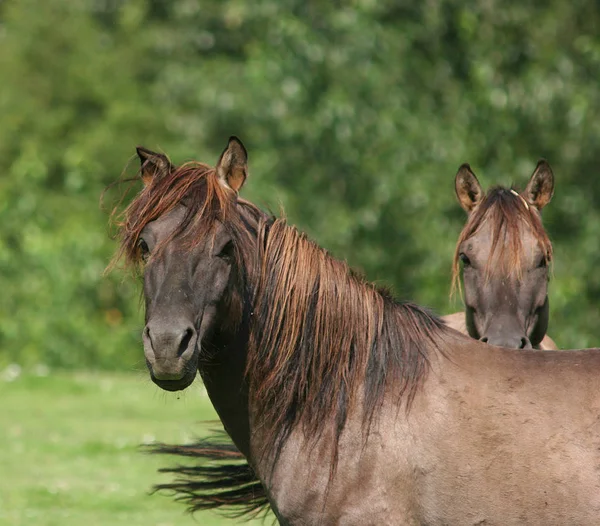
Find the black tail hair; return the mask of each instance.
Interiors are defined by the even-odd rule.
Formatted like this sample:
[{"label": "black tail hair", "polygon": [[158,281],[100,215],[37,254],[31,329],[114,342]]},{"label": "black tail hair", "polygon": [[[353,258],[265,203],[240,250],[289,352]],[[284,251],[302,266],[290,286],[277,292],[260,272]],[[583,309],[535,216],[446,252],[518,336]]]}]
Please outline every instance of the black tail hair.
[{"label": "black tail hair", "polygon": [[201,440],[194,444],[186,445],[170,445],[161,443],[143,446],[146,453],[180,456],[196,459],[200,462],[193,466],[179,465],[175,467],[158,469],[162,473],[171,473],[177,476],[173,482],[155,485],[152,492],[165,491],[174,496],[176,501],[186,503],[189,512],[218,509],[231,518],[250,520],[255,518],[266,517],[270,507],[264,487],[243,455],[229,440],[226,434],[222,433]]}]

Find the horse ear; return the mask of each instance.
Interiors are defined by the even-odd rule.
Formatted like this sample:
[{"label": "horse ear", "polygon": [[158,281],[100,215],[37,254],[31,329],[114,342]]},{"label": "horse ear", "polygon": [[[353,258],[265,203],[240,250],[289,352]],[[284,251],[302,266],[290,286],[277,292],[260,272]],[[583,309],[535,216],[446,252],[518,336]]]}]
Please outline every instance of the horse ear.
[{"label": "horse ear", "polygon": [[143,182],[146,186],[150,184],[150,182],[156,178],[160,178],[168,174],[173,167],[167,157],[163,154],[157,153],[140,146],[139,145],[136,149],[141,165],[141,175]]},{"label": "horse ear", "polygon": [[523,194],[523,195],[528,202],[540,210],[549,203],[553,195],[554,189],[554,178],[552,170],[547,160],[541,159],[538,163]]},{"label": "horse ear", "polygon": [[216,167],[216,172],[221,183],[232,189],[237,193],[243,185],[247,177],[248,171],[247,161],[248,159],[247,152],[241,141],[236,136],[230,137],[227,146],[220,157]]},{"label": "horse ear", "polygon": [[465,163],[466,164],[461,165],[455,177],[455,189],[458,200],[464,210],[468,213],[480,202],[483,196],[483,191],[479,182],[469,165]]}]

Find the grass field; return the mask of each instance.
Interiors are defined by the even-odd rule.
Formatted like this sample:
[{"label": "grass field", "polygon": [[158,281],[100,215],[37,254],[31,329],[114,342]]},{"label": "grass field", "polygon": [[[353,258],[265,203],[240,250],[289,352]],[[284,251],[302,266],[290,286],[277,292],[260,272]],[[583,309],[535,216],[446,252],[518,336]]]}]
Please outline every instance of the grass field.
[{"label": "grass field", "polygon": [[174,459],[147,456],[139,452],[137,446],[154,440],[175,443],[183,443],[205,432],[207,428],[198,422],[216,418],[206,394],[198,381],[187,391],[178,395],[161,391],[150,382],[146,374],[62,373],[40,371],[36,374],[5,375],[0,384],[0,525],[21,526],[121,526],[218,525],[238,523],[211,512],[188,515],[183,505],[174,503],[169,496],[148,493],[153,483],[169,480],[169,476],[156,474],[157,467],[171,465]]}]

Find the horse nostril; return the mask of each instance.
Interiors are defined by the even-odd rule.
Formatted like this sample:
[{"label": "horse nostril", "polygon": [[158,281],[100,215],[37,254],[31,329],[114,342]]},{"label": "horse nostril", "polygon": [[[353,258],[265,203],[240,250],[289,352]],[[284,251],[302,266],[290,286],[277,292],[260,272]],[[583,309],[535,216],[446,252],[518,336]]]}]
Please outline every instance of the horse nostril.
[{"label": "horse nostril", "polygon": [[521,343],[519,348],[522,349],[531,349],[532,347],[531,343],[528,338],[524,337],[522,338],[521,339]]},{"label": "horse nostril", "polygon": [[178,351],[178,356],[180,356],[187,350],[194,333],[193,329],[189,328],[185,331],[183,338],[181,340]]},{"label": "horse nostril", "polygon": [[488,341],[488,337],[483,337],[479,340],[482,342],[487,343]]},{"label": "horse nostril", "polygon": [[143,339],[145,339],[149,342],[151,347],[152,347],[152,339],[149,326],[147,325],[146,325],[143,331]]}]

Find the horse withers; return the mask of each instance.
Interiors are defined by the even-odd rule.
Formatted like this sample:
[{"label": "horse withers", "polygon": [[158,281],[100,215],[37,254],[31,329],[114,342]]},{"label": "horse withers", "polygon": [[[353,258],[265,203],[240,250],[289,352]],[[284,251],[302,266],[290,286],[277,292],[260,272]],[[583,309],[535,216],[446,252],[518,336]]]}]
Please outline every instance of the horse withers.
[{"label": "horse withers", "polygon": [[482,341],[498,346],[522,349],[557,349],[555,343],[546,334],[549,316],[548,288],[549,267],[552,257],[552,246],[541,220],[540,211],[551,200],[554,189],[554,178],[550,165],[542,159],[537,165],[525,190],[521,194],[512,188],[494,187],[485,194],[476,176],[467,163],[461,166],[455,178],[455,189],[459,202],[469,216],[457,242],[453,265],[453,290],[460,288],[460,267],[462,271],[465,311],[443,317],[451,327]]},{"label": "horse withers", "polygon": [[[214,169],[198,162],[173,167],[162,155],[142,151],[144,187],[122,215],[120,253],[143,272],[146,320],[142,341],[151,379],[164,390],[183,390],[194,382],[197,369],[226,430],[250,465],[205,470],[206,482],[186,481],[189,472],[181,466],[178,494],[193,506],[270,503],[281,525],[355,524],[407,525],[596,525],[600,523],[600,350],[531,353],[493,347],[449,329],[437,318],[415,305],[399,302],[363,279],[280,218],[273,218],[237,195],[247,176],[247,155],[240,141],[232,138]],[[231,481],[237,481],[239,490],[231,497]]]}]

